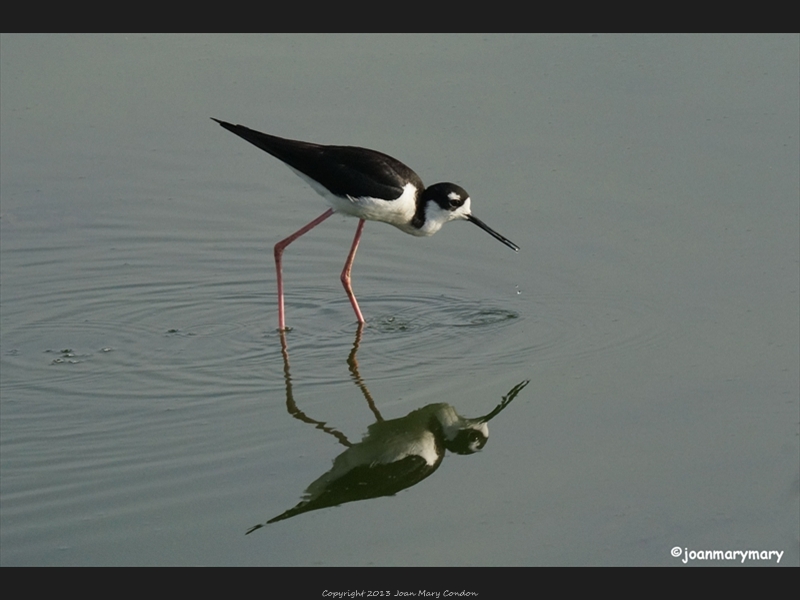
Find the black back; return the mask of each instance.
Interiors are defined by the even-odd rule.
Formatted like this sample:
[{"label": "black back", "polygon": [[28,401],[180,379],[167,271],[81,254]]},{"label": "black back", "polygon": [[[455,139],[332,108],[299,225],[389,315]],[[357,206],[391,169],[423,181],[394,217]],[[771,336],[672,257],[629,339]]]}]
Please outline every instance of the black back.
[{"label": "black back", "polygon": [[303,513],[357,501],[393,495],[418,483],[433,473],[441,464],[445,452],[441,451],[437,462],[431,466],[420,456],[408,456],[399,461],[387,464],[365,465],[356,467],[340,478],[330,483],[319,496],[302,501],[293,508],[267,521],[268,524],[290,518]]},{"label": "black back", "polygon": [[336,196],[369,197],[393,200],[400,196],[404,185],[412,182],[420,192],[425,188],[417,174],[404,164],[388,155],[364,148],[349,146],[328,146],[281,138],[256,131],[243,126],[213,119],[223,127],[253,144],[319,183]]}]

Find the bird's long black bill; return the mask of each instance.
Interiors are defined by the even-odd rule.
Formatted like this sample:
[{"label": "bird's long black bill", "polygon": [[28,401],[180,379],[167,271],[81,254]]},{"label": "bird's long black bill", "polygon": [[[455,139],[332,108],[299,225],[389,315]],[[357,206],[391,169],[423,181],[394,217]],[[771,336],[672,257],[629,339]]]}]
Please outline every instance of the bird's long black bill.
[{"label": "bird's long black bill", "polygon": [[519,252],[519,247],[515,244],[489,227],[482,221],[473,215],[468,215],[467,220],[475,224],[482,229],[515,251]]},{"label": "bird's long black bill", "polygon": [[501,403],[491,412],[485,416],[477,419],[480,422],[488,422],[500,413],[517,395],[523,388],[527,386],[530,380],[525,380],[513,387],[502,399]]}]

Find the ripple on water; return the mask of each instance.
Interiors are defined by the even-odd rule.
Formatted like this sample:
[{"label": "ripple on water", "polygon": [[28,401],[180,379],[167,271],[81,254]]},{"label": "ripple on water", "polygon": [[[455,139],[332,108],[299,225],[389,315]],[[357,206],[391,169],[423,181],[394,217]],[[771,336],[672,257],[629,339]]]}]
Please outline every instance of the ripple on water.
[{"label": "ripple on water", "polygon": [[[663,319],[659,319],[654,303],[627,294],[602,293],[592,296],[546,294],[524,304],[523,311],[515,301],[513,310],[494,302],[450,295],[424,296],[397,295],[372,299],[368,297],[361,301],[367,320],[363,335],[361,357],[372,356],[388,365],[400,376],[424,363],[435,364],[457,363],[459,368],[492,366],[505,367],[556,364],[568,365],[602,361],[611,363],[619,357],[648,350],[652,346],[664,343],[670,332]],[[323,332],[324,323],[319,323],[320,331],[315,333],[314,346],[334,348],[356,330],[353,322],[342,322],[340,326]],[[339,302],[339,310],[333,311],[336,316],[347,315],[349,306],[346,300]]]},{"label": "ripple on water", "polygon": [[[93,391],[92,378],[103,377],[121,389],[151,393],[156,388],[206,386],[205,390],[223,390],[234,381],[242,382],[242,364],[252,364],[252,381],[282,372],[274,293],[263,293],[263,281],[222,279],[205,283],[129,283],[115,287],[101,278],[62,292],[55,302],[49,286],[25,299],[24,319],[4,318],[3,361],[18,366],[19,381],[4,380],[5,387],[30,382],[56,390],[60,384],[81,380]],[[359,300],[367,318],[359,358],[372,358],[384,367],[384,376],[405,377],[422,369],[460,369],[530,367],[554,363],[568,365],[599,360],[611,361],[628,352],[637,352],[662,341],[669,333],[653,305],[640,298],[614,292],[580,296],[555,293],[485,299],[453,294],[429,295],[423,293],[364,296]],[[331,357],[346,359],[357,329],[347,298],[332,294],[329,284],[298,287],[287,297],[287,320],[297,328],[288,335],[293,360],[311,359],[320,381],[330,374]]]},{"label": "ripple on water", "polygon": [[439,296],[429,298],[421,297],[397,297],[391,301],[399,305],[390,312],[382,312],[367,320],[367,325],[381,333],[394,333],[400,331],[421,331],[434,329],[466,327],[475,328],[500,324],[519,317],[518,313],[503,308],[490,306],[481,306],[478,301],[450,296]]}]

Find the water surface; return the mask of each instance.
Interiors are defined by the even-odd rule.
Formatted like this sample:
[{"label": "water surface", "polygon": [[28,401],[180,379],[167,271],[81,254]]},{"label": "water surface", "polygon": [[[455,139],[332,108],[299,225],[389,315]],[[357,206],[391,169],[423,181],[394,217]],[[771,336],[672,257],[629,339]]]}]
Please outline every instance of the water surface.
[{"label": "water surface", "polygon": [[[782,564],[800,565],[798,431],[800,308],[798,301],[798,36],[25,36],[3,35],[0,95],[0,362],[1,564],[13,565],[681,565],[670,550],[781,550]],[[356,341],[357,325],[338,278],[357,222],[337,215],[291,246],[284,255],[293,399],[304,413],[357,441],[375,419],[363,388],[387,420],[433,403],[448,402],[464,415],[486,415],[517,382],[532,381],[495,421],[485,449],[471,456],[448,455],[433,476],[396,495],[302,514],[244,536],[248,528],[288,509],[343,449],[335,437],[287,413],[285,368],[276,316],[272,245],[324,211],[322,200],[286,167],[212,123],[212,116],[287,137],[376,148],[409,163],[428,184],[449,179],[470,191],[476,216],[522,247],[518,255],[468,223],[450,224],[431,239],[414,238],[381,223],[366,224],[352,280],[367,322],[358,349],[358,379],[348,363]]]}]

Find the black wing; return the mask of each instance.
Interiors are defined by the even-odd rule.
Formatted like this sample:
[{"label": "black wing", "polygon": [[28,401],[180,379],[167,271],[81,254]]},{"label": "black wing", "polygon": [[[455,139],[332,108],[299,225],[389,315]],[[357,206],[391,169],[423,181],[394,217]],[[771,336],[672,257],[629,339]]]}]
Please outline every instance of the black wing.
[{"label": "black wing", "polygon": [[332,193],[339,196],[370,197],[392,200],[400,196],[404,185],[410,181],[421,191],[425,187],[415,172],[405,165],[392,157],[379,152],[359,147],[343,146],[328,146],[281,138],[256,131],[243,126],[213,119],[223,127],[246,140],[321,184]]},{"label": "black wing", "polygon": [[[303,513],[361,500],[393,495],[418,483],[433,473],[441,464],[442,453],[439,460],[433,465],[429,465],[421,456],[412,455],[388,464],[365,465],[354,468],[341,477],[333,481],[317,496],[302,501],[292,508],[266,522],[268,524],[287,519]],[[260,524],[247,531],[248,534],[265,525]]]}]

